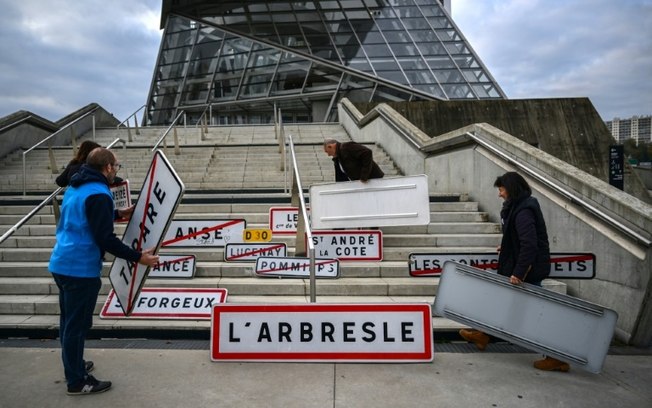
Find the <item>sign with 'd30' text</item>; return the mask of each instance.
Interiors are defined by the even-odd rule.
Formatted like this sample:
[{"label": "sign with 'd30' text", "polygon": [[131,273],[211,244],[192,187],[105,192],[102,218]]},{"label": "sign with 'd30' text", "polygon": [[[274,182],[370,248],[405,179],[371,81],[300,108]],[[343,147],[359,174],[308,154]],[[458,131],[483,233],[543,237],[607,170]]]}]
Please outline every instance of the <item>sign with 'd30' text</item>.
[{"label": "sign with 'd30' text", "polygon": [[216,361],[300,361],[311,362],[430,362],[433,358],[432,318],[430,305],[426,304],[347,304],[263,305],[223,304],[214,306],[211,324],[211,360]]}]

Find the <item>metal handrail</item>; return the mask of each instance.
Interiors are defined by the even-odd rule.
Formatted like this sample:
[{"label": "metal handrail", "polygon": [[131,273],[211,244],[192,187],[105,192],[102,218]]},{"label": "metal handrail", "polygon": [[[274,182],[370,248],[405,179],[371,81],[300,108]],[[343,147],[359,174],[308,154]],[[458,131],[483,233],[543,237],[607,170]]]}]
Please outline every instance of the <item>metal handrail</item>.
[{"label": "metal handrail", "polygon": [[514,159],[496,147],[485,141],[476,135],[470,132],[466,132],[466,135],[473,139],[477,143],[499,156],[508,163],[513,165],[522,171],[566,198],[567,200],[580,206],[592,214],[611,226],[631,237],[638,242],[648,247],[652,246],[652,240],[649,239],[623,224],[595,206],[558,184],[550,180],[532,168]]},{"label": "metal handrail", "polygon": [[[52,134],[31,147],[22,153],[23,180],[23,195],[26,195],[26,155],[30,152],[62,131],[91,114],[94,114],[99,107],[95,107],[90,111],[66,125]],[[93,120],[93,133],[95,129],[95,123]]]},{"label": "metal handrail", "polygon": [[315,248],[312,238],[312,234],[308,217],[306,205],[300,178],[292,136],[288,134],[287,139],[289,144],[292,161],[294,178],[297,187],[302,217],[305,227],[306,238],[308,245],[308,256],[310,260],[310,265],[309,269],[310,273],[310,303],[316,303],[316,284],[315,261]]},{"label": "metal handrail", "polygon": [[[139,111],[145,107],[147,106],[144,104],[141,106],[131,114],[124,120],[117,125],[116,128],[120,128],[119,127],[124,125],[126,123],[124,122],[128,122],[131,117],[135,117]],[[136,124],[137,122],[137,117],[136,119]],[[128,123],[127,123],[127,127],[128,127]]]},{"label": "metal handrail", "polygon": [[126,123],[126,127],[128,134],[128,138],[131,143],[132,140],[131,129],[129,125],[129,121],[133,116],[134,118],[135,129],[136,135],[140,135],[140,130],[138,124],[138,122],[137,113],[147,105],[144,104],[140,107],[130,115],[124,120],[116,126],[116,129],[118,129]]},{"label": "metal handrail", "polygon": [[[54,191],[46,198],[42,202],[36,206],[25,216],[20,220],[0,237],[0,245],[13,234],[28,221],[46,205],[56,197],[59,193],[65,189],[65,187],[59,187]],[[116,144],[120,142],[123,143],[123,148],[126,148],[126,143],[123,139],[117,138],[107,146],[107,150],[111,148]]]},{"label": "metal handrail", "polygon": [[[160,144],[165,138],[168,134],[175,126],[180,117],[184,115],[185,111],[181,110],[178,114],[167,129],[155,144],[151,150],[152,152],[156,150]],[[178,148],[178,145],[175,147]]]}]

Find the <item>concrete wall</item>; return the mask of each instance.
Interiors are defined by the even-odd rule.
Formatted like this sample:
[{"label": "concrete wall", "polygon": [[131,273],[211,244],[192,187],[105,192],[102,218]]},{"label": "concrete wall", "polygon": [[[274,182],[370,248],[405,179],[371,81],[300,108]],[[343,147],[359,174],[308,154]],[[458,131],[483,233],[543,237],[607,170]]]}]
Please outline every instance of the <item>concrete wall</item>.
[{"label": "concrete wall", "polygon": [[[428,174],[430,193],[465,193],[496,221],[502,204],[493,185],[495,178],[507,171],[518,171],[525,176],[540,201],[548,227],[552,252],[590,252],[596,255],[596,278],[591,280],[565,280],[570,295],[616,310],[619,316],[616,333],[618,340],[638,346],[652,345],[652,249],[648,243],[652,238],[652,206],[643,202],[572,166],[500,130],[486,124],[476,124],[432,138],[419,130],[386,105],[380,105],[364,116],[345,99],[339,106],[339,119],[354,141],[379,143],[406,174]],[[516,167],[513,163],[520,163],[544,176],[542,181]],[[631,229],[630,233],[614,228],[609,220],[622,224]],[[568,200],[567,193],[573,193],[581,202]],[[550,180],[559,186],[560,190],[548,186],[545,180]],[[602,212],[606,217],[594,216],[593,209]]]},{"label": "concrete wall", "polygon": [[[90,104],[54,123],[30,112],[23,111],[0,119],[0,129],[4,129],[0,133],[0,158],[16,150],[26,150],[58,131],[70,123],[75,122],[48,141],[44,143],[42,147],[53,146],[64,146],[70,144],[73,132],[77,138],[93,129],[93,114],[96,127],[113,127],[120,123],[117,119],[97,104]],[[95,112],[82,119],[78,119],[91,111]]]}]

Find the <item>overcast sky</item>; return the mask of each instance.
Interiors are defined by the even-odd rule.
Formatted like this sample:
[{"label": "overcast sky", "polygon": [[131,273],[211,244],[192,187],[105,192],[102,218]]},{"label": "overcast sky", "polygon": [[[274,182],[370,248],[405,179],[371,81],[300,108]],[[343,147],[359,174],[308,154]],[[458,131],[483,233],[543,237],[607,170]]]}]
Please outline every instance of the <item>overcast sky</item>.
[{"label": "overcast sky", "polygon": [[[604,120],[652,114],[652,0],[452,0],[453,17],[472,46],[509,98],[589,97]],[[162,32],[159,28],[161,0],[0,0],[0,117],[21,110],[27,110],[54,121],[92,102],[96,102],[122,120],[146,102]]]}]

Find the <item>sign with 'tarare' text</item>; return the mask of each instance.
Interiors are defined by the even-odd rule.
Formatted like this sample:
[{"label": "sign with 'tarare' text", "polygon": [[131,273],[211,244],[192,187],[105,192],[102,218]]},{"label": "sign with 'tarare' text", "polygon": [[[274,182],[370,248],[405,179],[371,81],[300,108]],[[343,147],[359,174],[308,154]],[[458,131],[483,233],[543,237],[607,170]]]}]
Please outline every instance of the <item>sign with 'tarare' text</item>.
[{"label": "sign with 'tarare' text", "polygon": [[[152,248],[158,250],[170,222],[181,200],[184,190],[184,186],[171,165],[161,151],[157,150],[154,155],[149,169],[147,173],[136,204],[122,239],[125,244],[138,251]],[[133,302],[138,296],[148,274],[150,268],[144,265],[133,263],[121,258],[115,258],[109,273],[109,278],[116,295],[125,314],[129,315],[134,306]]]},{"label": "sign with 'tarare' text", "polygon": [[321,362],[430,362],[433,358],[432,318],[430,305],[426,304],[350,304],[260,305],[222,304],[214,306],[211,324],[211,360],[216,361],[288,361]]},{"label": "sign with 'tarare' text", "polygon": [[[152,288],[148,287],[142,289],[136,301],[132,312],[129,317],[138,318],[167,319],[210,319],[213,305],[226,302],[227,290],[223,288]],[[111,291],[100,314],[100,318],[126,318],[124,314],[114,291]]]}]

